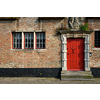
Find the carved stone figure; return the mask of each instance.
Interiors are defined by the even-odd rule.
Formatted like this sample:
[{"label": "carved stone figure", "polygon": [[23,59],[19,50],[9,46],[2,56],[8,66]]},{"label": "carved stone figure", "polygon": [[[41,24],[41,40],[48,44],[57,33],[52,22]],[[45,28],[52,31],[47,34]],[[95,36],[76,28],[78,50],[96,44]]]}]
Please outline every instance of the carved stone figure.
[{"label": "carved stone figure", "polygon": [[82,20],[83,22],[83,18],[81,17],[69,17],[68,24],[70,29],[79,29],[79,25],[80,27]]},{"label": "carved stone figure", "polygon": [[73,22],[74,29],[78,29],[80,24],[79,21],[78,17],[75,17],[74,20],[74,24]]},{"label": "carved stone figure", "polygon": [[74,17],[70,17],[69,20],[69,27],[73,29]]}]

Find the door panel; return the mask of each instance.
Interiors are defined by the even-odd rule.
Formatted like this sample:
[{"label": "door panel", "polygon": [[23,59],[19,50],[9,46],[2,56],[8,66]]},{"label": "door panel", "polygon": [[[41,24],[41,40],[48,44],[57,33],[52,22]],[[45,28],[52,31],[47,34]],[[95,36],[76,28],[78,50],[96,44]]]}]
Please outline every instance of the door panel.
[{"label": "door panel", "polygon": [[84,70],[84,39],[80,38],[77,39],[73,38],[75,39],[70,38],[72,39],[67,39],[67,70],[77,71],[80,70]]}]

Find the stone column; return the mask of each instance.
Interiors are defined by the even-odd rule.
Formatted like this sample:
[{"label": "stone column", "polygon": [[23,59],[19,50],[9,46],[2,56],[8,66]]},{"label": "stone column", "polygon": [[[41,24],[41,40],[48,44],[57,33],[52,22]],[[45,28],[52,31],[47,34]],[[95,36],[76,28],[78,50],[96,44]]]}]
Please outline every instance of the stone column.
[{"label": "stone column", "polygon": [[66,49],[67,41],[66,34],[61,34],[62,46],[62,71],[66,71],[67,69],[67,54],[66,56],[67,50]]},{"label": "stone column", "polygon": [[85,71],[90,71],[89,60],[90,62],[89,55],[90,52],[89,47],[89,43],[90,45],[89,38],[89,34],[85,36],[85,51],[84,49],[85,53],[85,60],[84,58],[85,62]]},{"label": "stone column", "polygon": [[22,31],[22,49],[24,49],[24,33]]}]

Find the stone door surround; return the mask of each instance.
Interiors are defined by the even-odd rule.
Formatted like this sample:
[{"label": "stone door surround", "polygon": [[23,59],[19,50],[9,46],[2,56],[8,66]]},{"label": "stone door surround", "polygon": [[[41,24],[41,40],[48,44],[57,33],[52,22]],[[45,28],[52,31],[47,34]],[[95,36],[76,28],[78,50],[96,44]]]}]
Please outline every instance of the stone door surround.
[{"label": "stone door surround", "polygon": [[90,71],[89,60],[90,62],[89,53],[90,53],[89,46],[90,43],[89,40],[90,39],[89,34],[83,33],[82,32],[80,33],[75,34],[77,33],[69,33],[67,32],[63,34],[61,33],[62,47],[62,71],[67,71],[67,54],[66,56],[67,50],[66,51],[67,42],[67,38],[85,38],[84,45],[85,43],[84,56],[84,64],[85,62],[84,67],[85,72],[86,71]]}]

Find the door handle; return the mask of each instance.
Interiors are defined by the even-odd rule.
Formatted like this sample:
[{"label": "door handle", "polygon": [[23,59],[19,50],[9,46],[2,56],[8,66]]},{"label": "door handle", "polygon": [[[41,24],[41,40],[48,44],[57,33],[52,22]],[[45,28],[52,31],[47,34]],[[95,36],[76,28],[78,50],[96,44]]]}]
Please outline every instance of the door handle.
[{"label": "door handle", "polygon": [[69,56],[69,53],[68,54]]},{"label": "door handle", "polygon": [[72,47],[71,49],[73,52],[74,54],[74,50],[77,50],[75,49],[77,48],[73,49]]}]

